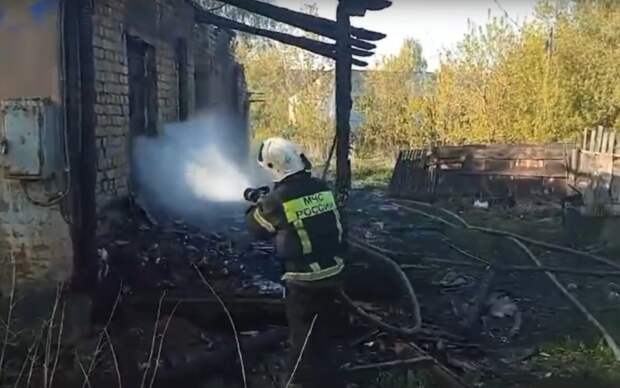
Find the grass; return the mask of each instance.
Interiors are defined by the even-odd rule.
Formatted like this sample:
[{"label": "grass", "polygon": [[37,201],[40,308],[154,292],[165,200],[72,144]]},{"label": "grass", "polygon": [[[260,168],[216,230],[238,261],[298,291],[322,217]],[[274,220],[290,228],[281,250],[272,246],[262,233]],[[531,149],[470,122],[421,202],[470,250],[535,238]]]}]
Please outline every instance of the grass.
[{"label": "grass", "polygon": [[551,344],[542,347],[538,355],[531,360],[532,365],[534,369],[543,370],[557,377],[575,377],[594,376],[598,379],[615,383],[620,385],[620,371],[611,351],[603,341],[597,343],[588,345],[569,338],[559,343]]},{"label": "grass", "polygon": [[388,185],[392,175],[394,166],[387,162],[365,161],[357,161],[352,167],[353,181],[362,186],[381,187],[385,187]]},{"label": "grass", "polygon": [[374,388],[424,388],[429,387],[426,382],[424,375],[410,370],[406,371],[394,371],[381,373],[373,385]]},{"label": "grass", "polygon": [[[354,187],[371,187],[384,188],[388,186],[396,163],[391,160],[383,159],[354,159],[352,162],[352,178]],[[327,177],[330,181],[335,179],[335,162],[332,162],[332,165]],[[324,166],[322,165],[315,165],[313,171],[316,176],[321,176]]]}]

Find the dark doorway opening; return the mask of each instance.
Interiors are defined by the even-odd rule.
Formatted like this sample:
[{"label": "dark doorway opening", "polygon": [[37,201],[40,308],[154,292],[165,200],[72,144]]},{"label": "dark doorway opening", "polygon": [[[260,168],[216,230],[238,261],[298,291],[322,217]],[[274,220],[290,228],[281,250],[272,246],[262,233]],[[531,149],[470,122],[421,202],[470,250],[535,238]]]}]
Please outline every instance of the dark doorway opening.
[{"label": "dark doorway opening", "polygon": [[130,170],[129,188],[132,193],[138,193],[140,189],[135,169],[134,141],[137,136],[157,136],[158,114],[157,81],[155,48],[135,36],[127,36],[127,51],[129,82],[129,126],[130,132],[129,147],[130,159],[132,163]]},{"label": "dark doorway opening", "polygon": [[182,39],[177,42],[176,51],[176,56],[178,79],[178,101],[179,111],[178,113],[180,121],[186,121],[189,117],[189,102],[188,57],[188,52],[186,42]]},{"label": "dark doorway opening", "polygon": [[127,36],[127,49],[129,73],[129,91],[130,131],[132,136],[143,135],[152,136],[157,134],[158,113],[156,62],[155,49],[137,37]]}]

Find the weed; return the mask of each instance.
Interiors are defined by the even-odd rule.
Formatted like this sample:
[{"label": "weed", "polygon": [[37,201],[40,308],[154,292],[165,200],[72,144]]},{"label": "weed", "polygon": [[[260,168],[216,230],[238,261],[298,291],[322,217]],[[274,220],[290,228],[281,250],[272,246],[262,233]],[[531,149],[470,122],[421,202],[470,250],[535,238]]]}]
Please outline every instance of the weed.
[{"label": "weed", "polygon": [[606,344],[602,341],[596,344],[588,345],[568,338],[563,341],[543,347],[539,355],[532,360],[534,366],[548,371],[554,375],[566,377],[590,375],[611,380],[620,380],[620,374],[612,352]]},{"label": "weed", "polygon": [[410,370],[405,371],[394,371],[381,373],[377,379],[374,385],[375,388],[423,388],[427,387],[425,378],[423,375]]}]

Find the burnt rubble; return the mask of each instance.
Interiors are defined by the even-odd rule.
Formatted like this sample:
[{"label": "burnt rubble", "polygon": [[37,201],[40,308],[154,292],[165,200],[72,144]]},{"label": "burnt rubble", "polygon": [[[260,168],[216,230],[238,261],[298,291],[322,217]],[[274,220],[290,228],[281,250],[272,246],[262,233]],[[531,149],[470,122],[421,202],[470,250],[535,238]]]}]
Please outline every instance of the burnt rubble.
[{"label": "burnt rubble", "polygon": [[[504,239],[443,225],[425,217],[414,218],[378,191],[354,192],[349,212],[350,234],[375,250],[396,260],[411,279],[420,302],[423,324],[420,332],[407,336],[384,333],[354,313],[350,314],[350,331],[338,343],[342,367],[354,381],[382,369],[427,367],[454,380],[457,373],[483,380],[487,376],[501,376],[517,367],[522,375],[533,374],[527,361],[538,356],[540,343],[578,332],[585,337],[595,335],[590,328],[586,329],[560,295],[550,291],[544,272],[524,268],[523,254]],[[153,322],[158,322],[158,338],[167,338],[162,350],[161,379],[175,381],[183,370],[201,380],[200,371],[212,371],[239,379],[239,364],[229,320],[217,299],[201,279],[200,273],[222,298],[238,329],[249,376],[270,382],[286,371],[286,321],[280,265],[269,242],[256,241],[246,233],[242,212],[213,227],[199,228],[178,221],[156,222],[138,210],[118,222],[98,241],[101,261],[99,287],[110,310],[120,288],[122,292],[120,315],[122,346],[136,350],[126,364],[135,365],[136,375],[143,373],[152,340]],[[388,269],[359,250],[349,250],[345,283],[346,293],[366,312],[398,327],[410,327],[411,315],[403,292]],[[452,208],[464,217],[482,222],[522,223],[545,232],[556,241],[560,241],[561,217],[543,206],[539,209],[544,216],[522,207],[507,210],[493,208],[481,210],[457,204]],[[588,277],[576,270],[558,274],[569,289],[590,304],[601,304],[598,290],[611,295],[612,273],[605,275],[603,263],[594,263]],[[568,255],[537,250],[547,267],[570,266],[577,268],[582,259]],[[160,335],[169,319],[171,323],[167,334]]]},{"label": "burnt rubble", "polygon": [[[266,362],[281,363],[285,356],[286,323],[283,300],[284,289],[279,279],[281,269],[270,242],[255,241],[246,234],[243,217],[231,218],[215,232],[208,232],[179,221],[157,222],[140,208],[132,208],[122,222],[114,222],[98,240],[99,261],[98,286],[98,323],[102,325],[113,311],[116,299],[121,295],[121,303],[115,314],[118,319],[116,332],[133,333],[123,335],[125,345],[136,349],[127,364],[134,365],[133,375],[144,373],[154,320],[160,329],[169,319],[171,331],[180,325],[185,327],[178,332],[169,332],[164,336],[175,338],[174,343],[187,345],[173,347],[168,339],[162,351],[162,369],[157,372],[162,381],[175,381],[185,374],[199,379],[201,372],[212,370],[226,371],[238,356],[230,351],[234,343],[229,321],[221,306],[198,274],[197,269],[223,299],[240,332],[249,333],[242,341],[243,348],[258,369]],[[378,365],[376,370],[395,360],[415,358],[424,350],[453,358],[470,358],[480,354],[479,346],[469,343],[465,337],[451,334],[437,326],[425,325],[422,331],[413,338],[400,339],[381,333],[352,314],[350,320],[352,330],[339,346],[343,368],[355,375],[369,371],[358,366]],[[370,294],[371,299],[360,303],[367,311],[388,321],[407,326],[409,318],[398,299],[376,304]],[[346,278],[355,296],[367,299],[368,295],[355,295],[354,269]],[[267,350],[278,356],[267,362],[261,354]],[[413,339],[422,346],[423,350],[413,343]]]}]

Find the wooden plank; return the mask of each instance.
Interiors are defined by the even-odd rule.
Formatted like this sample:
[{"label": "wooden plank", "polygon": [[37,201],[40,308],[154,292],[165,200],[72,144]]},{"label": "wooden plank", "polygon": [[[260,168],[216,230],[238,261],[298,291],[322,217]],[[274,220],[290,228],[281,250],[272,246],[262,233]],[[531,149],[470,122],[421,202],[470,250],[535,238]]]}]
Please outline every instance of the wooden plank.
[{"label": "wooden plank", "polygon": [[569,170],[571,174],[579,170],[579,160],[580,150],[577,149],[573,149],[571,153],[570,163],[569,166]]},{"label": "wooden plank", "polygon": [[495,159],[499,160],[520,159],[525,159],[544,160],[549,159],[562,160],[566,159],[566,152],[575,147],[563,144],[544,146],[528,146],[504,144],[506,145],[473,146],[461,147],[442,147],[437,149],[437,156],[441,159],[471,158],[478,159]]},{"label": "wooden plank", "polygon": [[596,142],[597,135],[597,131],[592,129],[590,139],[590,144],[587,150],[590,151],[595,152]]},{"label": "wooden plank", "polygon": [[580,161],[580,168],[579,172],[584,173],[589,175],[593,174],[594,170],[594,162],[598,154],[590,151],[582,151]]},{"label": "wooden plank", "polygon": [[458,171],[458,174],[466,175],[487,176],[503,176],[524,177],[554,178],[558,179],[562,178],[566,178],[566,171],[557,171],[547,172],[541,169],[529,170],[521,169],[523,170],[517,170],[511,169],[509,170],[496,170],[474,171],[466,171],[464,170]]},{"label": "wooden plank", "polygon": [[555,176],[563,174],[564,177],[568,177],[569,171],[568,167],[565,162],[553,161],[545,161],[543,171],[545,175],[551,176]]},{"label": "wooden plank", "polygon": [[609,138],[609,131],[604,131],[601,144],[601,148],[600,148],[599,152],[606,153],[607,151],[608,142]]},{"label": "wooden plank", "polygon": [[611,176],[613,172],[614,159],[613,155],[607,154],[599,154],[596,158],[595,171],[601,180],[607,183],[611,183]]},{"label": "wooden plank", "polygon": [[596,141],[594,148],[592,151],[599,152],[600,152],[601,148],[602,139],[603,135],[603,131],[604,131],[602,126],[599,126],[597,130]]},{"label": "wooden plank", "polygon": [[[585,155],[595,156],[598,155],[603,155],[606,153],[592,151],[584,150],[579,152]],[[615,157],[620,157],[620,150],[618,150],[612,155]]]},{"label": "wooden plank", "polygon": [[611,185],[610,189],[613,202],[620,202],[620,158],[614,158],[613,163],[613,175],[611,181]]},{"label": "wooden plank", "polygon": [[584,129],[583,136],[582,149],[586,149],[588,144],[588,139],[589,131],[588,129]]},{"label": "wooden plank", "polygon": [[437,147],[435,150],[435,156],[440,159],[449,158],[460,158],[465,156],[469,154],[472,150],[477,149],[483,149],[489,146],[483,145],[467,145],[465,146],[453,146]]},{"label": "wooden plank", "polygon": [[[516,170],[517,168],[514,160],[502,160],[484,159],[482,166],[481,171],[503,171]],[[476,163],[480,160],[474,159],[470,165],[476,171],[476,167],[480,167],[480,164]]]},{"label": "wooden plank", "polygon": [[402,174],[401,171],[403,163],[403,151],[400,151],[398,155],[392,175],[390,181],[389,190],[392,194],[396,194],[399,189],[400,185],[399,179],[399,175]]},{"label": "wooden plank", "polygon": [[609,134],[609,138],[608,142],[607,151],[605,152],[612,154],[615,152],[616,140],[616,133],[618,133],[614,130],[611,130]]}]

